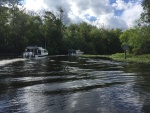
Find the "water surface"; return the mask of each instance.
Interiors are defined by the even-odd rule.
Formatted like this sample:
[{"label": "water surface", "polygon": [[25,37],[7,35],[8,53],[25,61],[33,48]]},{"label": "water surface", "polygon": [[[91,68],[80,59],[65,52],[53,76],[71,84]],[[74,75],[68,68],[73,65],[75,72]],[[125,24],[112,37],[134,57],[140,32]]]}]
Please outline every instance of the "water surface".
[{"label": "water surface", "polygon": [[77,57],[59,56],[54,56],[46,59],[32,60],[24,60],[19,58],[15,59],[6,59],[0,60],[0,113],[150,113],[150,64],[137,64],[133,63],[117,62],[110,60],[86,58]]}]

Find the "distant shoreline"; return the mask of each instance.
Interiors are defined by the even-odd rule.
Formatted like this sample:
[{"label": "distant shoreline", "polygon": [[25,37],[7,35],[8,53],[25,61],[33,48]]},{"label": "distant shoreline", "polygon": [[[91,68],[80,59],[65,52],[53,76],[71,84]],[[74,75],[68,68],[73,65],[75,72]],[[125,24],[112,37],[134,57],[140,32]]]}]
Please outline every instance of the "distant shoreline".
[{"label": "distant shoreline", "polygon": [[94,58],[106,58],[111,59],[117,61],[124,61],[134,63],[145,63],[150,64],[150,54],[136,55],[130,54],[126,54],[126,60],[124,57],[124,53],[115,53],[117,54],[107,55],[86,55],[86,54],[81,56],[81,57]]}]

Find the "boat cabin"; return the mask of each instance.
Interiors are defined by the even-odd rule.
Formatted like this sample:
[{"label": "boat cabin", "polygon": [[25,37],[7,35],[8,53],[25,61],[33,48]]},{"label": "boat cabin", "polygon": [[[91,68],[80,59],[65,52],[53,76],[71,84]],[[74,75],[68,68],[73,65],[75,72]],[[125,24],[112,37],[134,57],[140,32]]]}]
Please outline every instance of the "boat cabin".
[{"label": "boat cabin", "polygon": [[33,58],[44,57],[48,55],[48,51],[45,49],[41,47],[33,46],[29,46],[27,47],[26,48],[24,54],[23,52],[23,57],[26,58]]}]

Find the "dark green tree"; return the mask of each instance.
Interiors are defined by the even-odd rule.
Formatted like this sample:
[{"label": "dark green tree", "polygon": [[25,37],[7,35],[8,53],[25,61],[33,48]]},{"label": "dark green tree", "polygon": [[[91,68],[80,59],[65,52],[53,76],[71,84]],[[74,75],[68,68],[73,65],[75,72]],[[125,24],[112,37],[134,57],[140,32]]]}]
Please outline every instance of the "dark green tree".
[{"label": "dark green tree", "polygon": [[9,45],[8,42],[8,38],[9,24],[8,25],[9,21],[9,17],[8,19],[9,15],[8,11],[9,11],[8,7],[6,7],[1,4],[0,9],[0,52],[1,54],[6,52],[7,49]]},{"label": "dark green tree", "polygon": [[145,54],[150,52],[150,49],[148,48],[150,44],[150,38],[149,31],[150,33],[150,28],[148,25],[147,27],[143,26],[144,27],[136,27],[132,29],[130,29],[124,32],[120,37],[121,43],[124,44],[128,44],[130,47],[129,53],[130,52],[134,54]]},{"label": "dark green tree", "polygon": [[148,23],[150,23],[150,0],[143,0],[142,4],[144,11],[141,16],[144,21]]},{"label": "dark green tree", "polygon": [[63,38],[62,34],[61,29],[62,31],[62,24],[60,20],[61,19],[56,18],[56,17],[52,12],[46,11],[45,13],[43,23],[45,24],[42,27],[42,31],[43,29],[42,33],[47,43],[47,47],[51,54],[57,54],[61,53],[62,43],[62,36]]}]

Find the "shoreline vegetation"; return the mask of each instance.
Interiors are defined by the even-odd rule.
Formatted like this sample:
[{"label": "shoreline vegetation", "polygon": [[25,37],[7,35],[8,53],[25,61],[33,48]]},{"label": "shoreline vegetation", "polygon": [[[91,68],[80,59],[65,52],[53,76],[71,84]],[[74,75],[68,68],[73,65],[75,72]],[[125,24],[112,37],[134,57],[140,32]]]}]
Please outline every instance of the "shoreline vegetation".
[{"label": "shoreline vegetation", "polygon": [[[110,59],[115,61],[119,61],[122,62],[123,61],[133,63],[143,63],[150,64],[150,54],[137,55],[131,54],[126,53],[126,60],[124,54],[125,53],[115,53],[117,54],[107,55],[98,55],[84,54],[79,57],[90,58],[95,58]],[[17,57],[21,58],[19,57],[22,57],[14,54],[0,54],[0,59],[6,57],[7,55],[7,58],[12,58]]]},{"label": "shoreline vegetation", "polygon": [[[23,0],[1,0],[0,5],[0,54],[16,54],[21,55],[24,50],[27,46],[37,46],[45,48],[51,55],[60,55],[67,54],[68,50],[71,49],[80,50],[87,54],[110,54],[119,53],[123,52],[123,48],[127,49],[133,54],[145,54],[150,53],[150,13],[150,9],[148,0],[143,0],[142,4],[144,11],[136,22],[136,25],[131,28],[124,30],[120,28],[112,28],[108,29],[103,26],[98,27],[89,23],[85,21],[78,23],[72,23],[68,24],[68,18],[63,18],[66,14],[62,7],[58,8],[58,13],[53,13],[55,12],[49,10],[45,10],[38,12],[31,12],[23,8],[24,4],[19,2]],[[122,54],[121,57],[116,56],[117,60],[122,58]],[[108,56],[116,59],[114,55]],[[133,60],[137,59],[135,56],[131,61]],[[145,62],[145,60],[142,59],[142,62]],[[127,57],[127,61],[130,61]]]},{"label": "shoreline vegetation", "polygon": [[90,58],[106,58],[111,59],[115,61],[124,61],[132,63],[145,63],[150,64],[150,54],[137,55],[129,54],[127,52],[126,57],[126,58],[125,60],[124,53],[115,53],[117,54],[107,55],[86,55],[86,54],[81,56],[81,57]]}]

